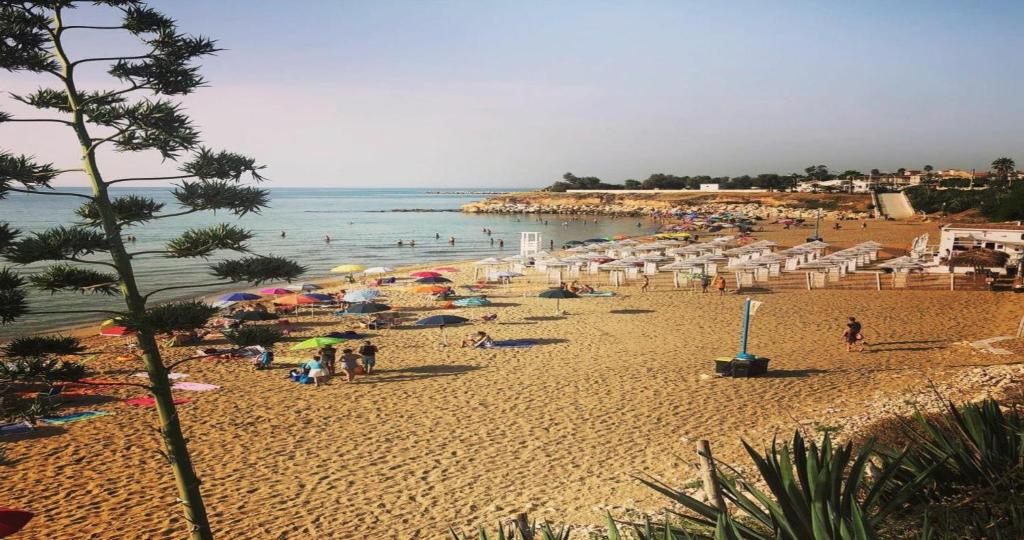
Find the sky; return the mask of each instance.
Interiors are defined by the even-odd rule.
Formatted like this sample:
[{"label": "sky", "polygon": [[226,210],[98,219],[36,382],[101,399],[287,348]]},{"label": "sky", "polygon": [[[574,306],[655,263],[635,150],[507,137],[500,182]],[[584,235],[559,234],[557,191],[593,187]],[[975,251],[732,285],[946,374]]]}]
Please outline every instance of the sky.
[{"label": "sky", "polygon": [[[182,31],[216,38],[224,51],[201,62],[210,86],[182,100],[209,146],[250,154],[264,164],[272,186],[377,187],[542,187],[569,172],[615,182],[656,173],[725,176],[770,172],[791,173],[820,162],[837,171],[933,167],[987,169],[992,160],[1005,154],[1024,164],[1024,31],[1024,3],[1005,1],[683,1],[332,1],[164,0],[150,3],[176,19]],[[74,166],[78,153],[73,135],[63,128],[37,124],[0,125],[0,149],[35,155],[63,166]],[[171,174],[174,166],[153,155],[137,156],[104,152],[99,162],[107,178]],[[71,56],[124,54],[139,50],[127,36],[79,30],[68,44]],[[22,92],[53,83],[38,76],[0,72],[0,89]],[[119,88],[98,69],[81,74],[88,88]],[[104,11],[90,8],[71,14],[72,23],[106,22]],[[24,113],[3,97],[0,109]],[[69,186],[86,182],[70,175],[61,181]]]}]

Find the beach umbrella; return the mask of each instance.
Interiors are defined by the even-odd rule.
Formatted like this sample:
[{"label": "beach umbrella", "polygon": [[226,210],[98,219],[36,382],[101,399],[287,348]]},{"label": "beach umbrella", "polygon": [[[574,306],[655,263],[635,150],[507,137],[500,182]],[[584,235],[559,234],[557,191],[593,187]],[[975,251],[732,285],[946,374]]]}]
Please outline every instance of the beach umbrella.
[{"label": "beach umbrella", "polygon": [[344,264],[335,267],[330,270],[333,273],[349,274],[361,272],[367,268],[361,265],[353,264]]},{"label": "beach umbrella", "polygon": [[462,317],[451,315],[435,315],[419,320],[414,324],[418,326],[434,326],[440,328],[444,345],[447,345],[446,327],[450,325],[456,325],[468,322],[468,319]]},{"label": "beach umbrella", "polygon": [[364,274],[374,275],[385,274],[390,273],[395,271],[394,267],[385,266],[380,266],[378,267],[374,267],[368,268],[363,271]]},{"label": "beach umbrella", "polygon": [[984,248],[974,248],[957,254],[951,257],[948,263],[949,265],[959,267],[971,267],[976,269],[998,267],[1004,267],[1009,259],[1009,255],[1005,252]]},{"label": "beach umbrella", "polygon": [[303,283],[287,287],[292,291],[313,291],[321,289],[322,287],[318,285],[311,283]]},{"label": "beach umbrella", "polygon": [[267,295],[282,295],[293,294],[293,291],[288,289],[282,288],[266,288],[264,289],[260,289],[260,294]]},{"label": "beach umbrella", "polygon": [[275,320],[279,318],[277,315],[269,313],[257,311],[244,311],[227,316],[227,318],[242,321],[260,321]]},{"label": "beach umbrella", "polygon": [[364,337],[364,335],[352,330],[348,330],[344,331],[339,331],[328,333],[326,337],[340,338],[347,339],[358,339]]},{"label": "beach umbrella", "polygon": [[22,529],[34,516],[31,512],[6,508],[0,508],[0,537],[5,537],[16,533]]},{"label": "beach umbrella", "polygon": [[359,290],[353,291],[347,293],[343,296],[344,301],[354,303],[371,301],[380,296],[380,292],[373,289],[363,289]]},{"label": "beach umbrella", "polygon": [[441,277],[440,273],[432,271],[418,271],[410,274],[411,277],[421,278],[434,277]]},{"label": "beach umbrella", "polygon": [[272,303],[283,305],[299,305],[319,303],[321,300],[313,298],[308,295],[302,295],[292,294],[294,295],[285,296],[275,299]]},{"label": "beach umbrella", "polygon": [[113,337],[126,337],[134,334],[135,332],[123,326],[109,326],[100,330],[100,335],[104,336]]},{"label": "beach umbrella", "polygon": [[306,293],[301,296],[314,299],[319,302],[330,302],[334,301],[334,297],[332,295],[320,293]]},{"label": "beach umbrella", "polygon": [[113,326],[116,326],[120,323],[114,319],[108,319],[103,321],[100,325],[101,329]]},{"label": "beach umbrella", "polygon": [[509,271],[503,271],[496,273],[497,277],[502,278],[506,278],[521,277],[525,275],[519,272]]},{"label": "beach umbrella", "polygon": [[432,269],[434,272],[438,272],[453,273],[458,272],[460,271],[456,268],[452,267],[440,267]]},{"label": "beach umbrella", "polygon": [[338,344],[346,341],[345,338],[321,336],[322,337],[316,337],[305,340],[291,347],[291,350],[298,350],[320,348],[325,346]]},{"label": "beach umbrella", "polygon": [[350,315],[367,315],[384,311],[391,309],[390,306],[384,304],[369,302],[361,302],[353,304],[343,311],[338,312],[335,314]]},{"label": "beach umbrella", "polygon": [[421,285],[423,286],[418,286],[412,289],[414,292],[434,294],[439,294],[446,291],[447,287],[442,286],[438,285]]},{"label": "beach umbrella", "polygon": [[262,298],[260,295],[250,293],[240,292],[236,292],[234,293],[230,293],[221,296],[217,298],[222,301],[230,301],[234,302],[245,301],[258,300]]},{"label": "beach umbrella", "polygon": [[549,289],[544,291],[539,294],[539,298],[556,299],[555,314],[559,313],[559,304],[561,299],[572,298],[578,298],[577,294],[565,289],[558,288],[554,289]]},{"label": "beach umbrella", "polygon": [[480,297],[471,297],[467,298],[458,299],[453,301],[453,305],[461,307],[473,307],[486,306],[492,304],[488,299]]},{"label": "beach umbrella", "polygon": [[451,283],[451,280],[443,277],[437,276],[430,276],[428,277],[423,277],[416,280],[415,279],[415,283],[426,284]]}]

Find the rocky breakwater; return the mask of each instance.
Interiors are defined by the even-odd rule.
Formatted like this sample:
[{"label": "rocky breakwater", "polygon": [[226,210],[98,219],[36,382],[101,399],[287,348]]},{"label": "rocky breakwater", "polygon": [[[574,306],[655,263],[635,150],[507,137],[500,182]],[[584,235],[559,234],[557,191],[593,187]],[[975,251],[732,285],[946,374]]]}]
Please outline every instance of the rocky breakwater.
[{"label": "rocky breakwater", "polygon": [[504,195],[464,205],[461,211],[469,213],[597,215],[608,216],[668,216],[682,212],[695,212],[706,214],[732,213],[765,219],[795,218],[812,219],[820,213],[824,219],[861,219],[870,217],[870,198],[866,195],[817,195],[790,193],[724,194],[692,193],[611,194],[551,193],[538,192]]}]

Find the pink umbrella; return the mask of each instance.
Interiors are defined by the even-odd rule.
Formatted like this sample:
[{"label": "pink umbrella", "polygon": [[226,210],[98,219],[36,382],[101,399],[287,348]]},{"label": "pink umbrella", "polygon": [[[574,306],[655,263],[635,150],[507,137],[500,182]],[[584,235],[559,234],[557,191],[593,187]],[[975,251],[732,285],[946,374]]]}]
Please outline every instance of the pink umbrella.
[{"label": "pink umbrella", "polygon": [[441,277],[441,274],[437,272],[427,271],[417,271],[419,272],[414,272],[410,274],[410,276],[419,278],[434,277]]},{"label": "pink umbrella", "polygon": [[294,291],[282,288],[266,288],[259,291],[261,294],[268,295],[281,295],[294,294]]}]

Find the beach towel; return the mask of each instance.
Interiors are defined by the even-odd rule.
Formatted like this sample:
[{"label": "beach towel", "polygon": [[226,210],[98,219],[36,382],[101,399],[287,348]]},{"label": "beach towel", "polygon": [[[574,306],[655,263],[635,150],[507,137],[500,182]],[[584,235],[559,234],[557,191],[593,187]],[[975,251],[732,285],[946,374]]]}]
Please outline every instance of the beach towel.
[{"label": "beach towel", "polygon": [[171,389],[178,390],[183,390],[200,392],[218,390],[220,386],[211,384],[192,382],[178,382],[173,385]]},{"label": "beach towel", "polygon": [[[168,379],[173,380],[177,380],[187,378],[189,374],[181,373],[175,373],[173,372],[168,374]],[[137,372],[132,375],[133,377],[144,378],[148,378],[148,373],[144,372]]]},{"label": "beach towel", "polygon": [[596,291],[589,293],[579,293],[578,296],[585,297],[611,297],[616,294],[612,291]]},{"label": "beach towel", "polygon": [[[126,405],[144,407],[155,407],[155,399],[151,395],[146,397],[136,398],[123,401]],[[186,398],[174,398],[173,401],[174,405],[189,403],[193,400]]]},{"label": "beach towel", "polygon": [[0,424],[0,436],[27,432],[32,430],[32,425],[28,422],[19,422],[17,423]]},{"label": "beach towel", "polygon": [[41,422],[51,425],[61,425],[65,424],[93,418],[110,414],[108,411],[84,411],[50,418],[43,418]]},{"label": "beach towel", "polygon": [[538,343],[536,341],[527,339],[516,339],[512,340],[494,341],[488,348],[496,348],[500,349],[505,348],[529,348]]}]

